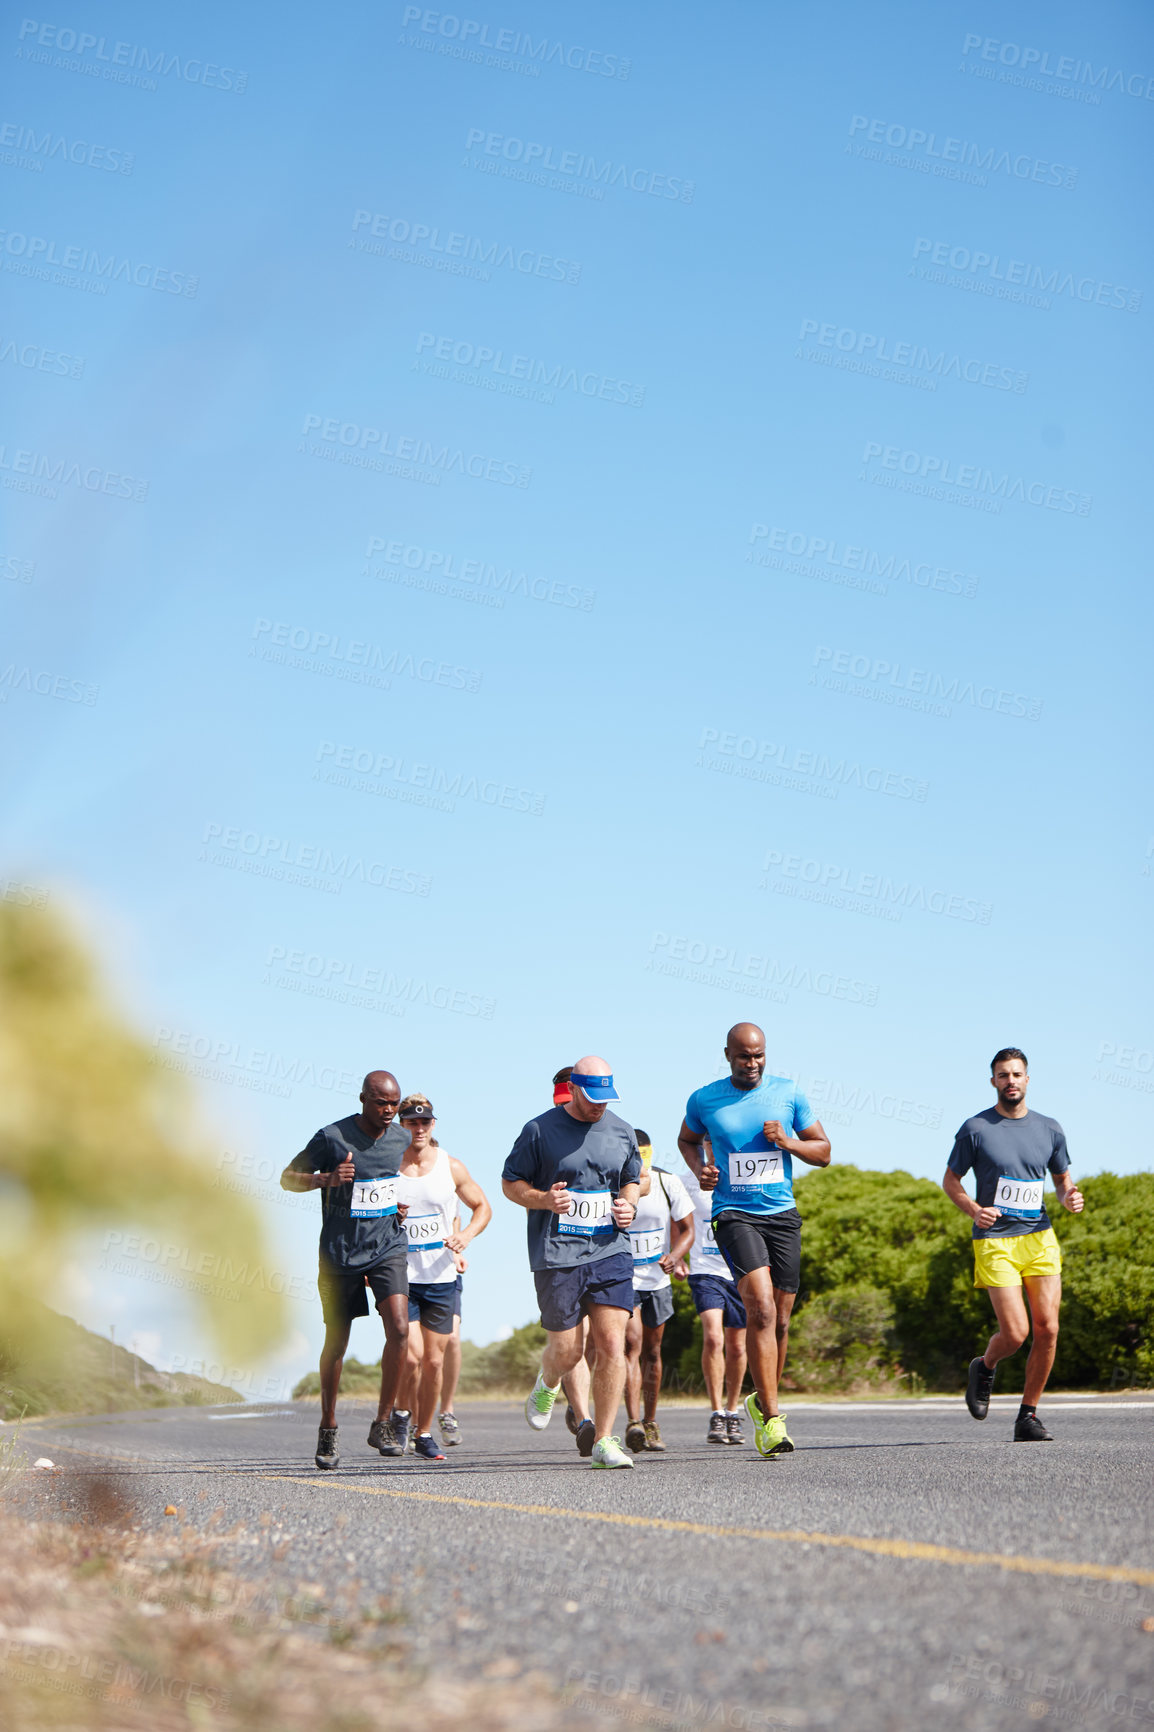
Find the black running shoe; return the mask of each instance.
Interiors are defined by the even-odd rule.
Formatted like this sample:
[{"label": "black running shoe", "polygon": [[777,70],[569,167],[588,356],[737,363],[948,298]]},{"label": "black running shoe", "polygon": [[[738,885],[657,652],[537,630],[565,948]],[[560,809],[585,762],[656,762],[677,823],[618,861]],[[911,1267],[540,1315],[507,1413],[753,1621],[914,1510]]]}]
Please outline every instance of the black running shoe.
[{"label": "black running shoe", "polygon": [[1052,1436],[1035,1414],[1026,1414],[1016,1420],[1014,1428],[1014,1441],[1053,1441]]},{"label": "black running shoe", "polygon": [[727,1434],[726,1415],[720,1411],[713,1411],[711,1415],[707,1431],[706,1441],[710,1443],[723,1444],[727,1443]]},{"label": "black running shoe", "polygon": [[335,1469],[339,1464],[340,1459],[337,1442],[338,1436],[338,1428],[321,1426],[318,1430],[318,1436],[315,1457],[315,1462],[318,1469]]},{"label": "black running shoe", "polygon": [[567,1428],[572,1435],[577,1436],[579,1429],[579,1423],[571,1404],[566,1406],[565,1417],[565,1423]]},{"label": "black running shoe", "polygon": [[591,1457],[596,1439],[595,1426],[591,1419],[587,1419],[579,1425],[576,1431],[576,1444],[579,1455],[586,1458]]},{"label": "black running shoe", "polygon": [[965,1400],[971,1415],[977,1420],[986,1420],[997,1367],[991,1368],[986,1367],[983,1357],[977,1357],[970,1362]]},{"label": "black running shoe", "polygon": [[425,1459],[436,1462],[443,1462],[447,1459],[430,1433],[416,1435],[415,1442],[415,1454]]},{"label": "black running shoe", "polygon": [[409,1410],[400,1410],[394,1409],[391,1414],[389,1423],[398,1445],[398,1453],[404,1455],[409,1448],[411,1436],[413,1429],[413,1416]]}]

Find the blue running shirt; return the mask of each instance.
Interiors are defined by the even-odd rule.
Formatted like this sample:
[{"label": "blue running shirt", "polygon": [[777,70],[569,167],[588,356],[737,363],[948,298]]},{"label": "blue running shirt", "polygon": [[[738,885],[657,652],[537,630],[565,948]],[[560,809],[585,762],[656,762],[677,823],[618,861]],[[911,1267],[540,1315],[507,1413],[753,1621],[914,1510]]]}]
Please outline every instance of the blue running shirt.
[{"label": "blue running shirt", "polygon": [[789,1153],[767,1143],[762,1126],[768,1120],[779,1119],[788,1135],[794,1136],[814,1123],[817,1118],[804,1094],[789,1079],[765,1076],[757,1089],[741,1090],[728,1078],[704,1086],[690,1095],[685,1114],[686,1124],[694,1134],[708,1136],[719,1171],[719,1182],[713,1193],[713,1220],[730,1211],[745,1215],[770,1216],[796,1207],[792,1187],[792,1163]]}]

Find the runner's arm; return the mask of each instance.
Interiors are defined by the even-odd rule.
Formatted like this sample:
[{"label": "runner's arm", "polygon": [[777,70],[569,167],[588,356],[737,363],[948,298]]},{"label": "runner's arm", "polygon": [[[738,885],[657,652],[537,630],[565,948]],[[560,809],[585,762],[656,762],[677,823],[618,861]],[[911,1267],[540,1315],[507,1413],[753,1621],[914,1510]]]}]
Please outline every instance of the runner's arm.
[{"label": "runner's arm", "polygon": [[[355,1175],[355,1162],[350,1154],[337,1168],[329,1171],[302,1171],[291,1162],[282,1173],[280,1181],[281,1187],[287,1191],[302,1193],[352,1182]],[[306,1154],[307,1150],[300,1153]]]},{"label": "runner's arm", "polygon": [[[627,1230],[636,1216],[639,1196],[639,1181],[632,1181],[622,1186],[613,1200],[611,1210],[615,1224],[619,1229]],[[627,1220],[623,1215],[623,1206],[628,1206],[631,1212]]]},{"label": "runner's arm", "polygon": [[453,1230],[446,1238],[447,1247],[456,1253],[462,1251],[469,1242],[483,1231],[492,1219],[492,1208],[479,1184],[474,1180],[460,1161],[450,1155],[449,1160],[458,1198],[472,1211],[470,1222],[465,1229],[460,1228],[459,1219],[455,1220]]},{"label": "runner's arm", "polygon": [[502,1178],[502,1191],[508,1200],[528,1210],[547,1210],[560,1214],[569,1213],[568,1188],[560,1182],[548,1191],[539,1190],[523,1179],[509,1180]]},{"label": "runner's arm", "polygon": [[999,1217],[1001,1211],[992,1207],[982,1208],[968,1196],[959,1178],[951,1169],[947,1168],[942,1183],[942,1188],[950,1201],[981,1228],[991,1227]]},{"label": "runner's arm", "polygon": [[670,1220],[670,1251],[660,1259],[661,1267],[668,1273],[673,1273],[675,1265],[686,1258],[694,1239],[694,1215],[692,1212],[679,1220]]},{"label": "runner's arm", "polygon": [[704,1159],[703,1146],[706,1141],[704,1134],[699,1135],[690,1130],[684,1119],[677,1137],[678,1147],[687,1166],[704,1189],[713,1188],[703,1182],[703,1168],[712,1164]]},{"label": "runner's arm", "polygon": [[818,1167],[829,1166],[831,1158],[831,1147],[830,1142],[819,1120],[815,1119],[811,1125],[799,1131],[796,1137],[788,1137],[780,1120],[767,1121],[763,1127],[766,1140],[810,1165]]},{"label": "runner's arm", "polygon": [[1071,1213],[1080,1213],[1084,1206],[1084,1199],[1069,1170],[1054,1176],[1055,1187],[1059,1202]]}]

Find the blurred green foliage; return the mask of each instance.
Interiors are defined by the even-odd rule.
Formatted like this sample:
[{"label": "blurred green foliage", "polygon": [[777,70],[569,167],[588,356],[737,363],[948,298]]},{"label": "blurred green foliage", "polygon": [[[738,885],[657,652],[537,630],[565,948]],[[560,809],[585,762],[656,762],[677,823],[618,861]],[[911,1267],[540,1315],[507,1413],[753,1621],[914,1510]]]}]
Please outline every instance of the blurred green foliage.
[{"label": "blurred green foliage", "polygon": [[0,904],[0,1326],[9,1356],[23,1363],[41,1349],[49,1355],[56,1336],[45,1325],[43,1304],[58,1289],[63,1269],[94,1231],[134,1224],[247,1272],[240,1300],[235,1286],[211,1279],[188,1284],[189,1298],[215,1343],[238,1359],[274,1347],[283,1329],[283,1303],[264,1278],[268,1254],[257,1210],[247,1199],[214,1189],[214,1164],[196,1124],[193,1103],[181,1079],[158,1063],[152,1050],[124,1021],[78,935],[52,911]]}]

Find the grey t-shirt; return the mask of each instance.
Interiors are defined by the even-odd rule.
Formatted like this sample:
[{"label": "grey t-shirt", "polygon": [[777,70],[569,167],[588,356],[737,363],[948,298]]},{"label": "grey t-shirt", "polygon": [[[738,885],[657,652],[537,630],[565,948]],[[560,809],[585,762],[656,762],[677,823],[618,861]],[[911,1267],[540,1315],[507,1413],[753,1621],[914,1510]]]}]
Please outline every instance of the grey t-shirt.
[{"label": "grey t-shirt", "polygon": [[609,1110],[597,1123],[580,1122],[559,1105],[525,1124],[505,1163],[502,1178],[507,1181],[524,1180],[537,1189],[548,1191],[559,1179],[567,1183],[577,1211],[564,1218],[546,1210],[527,1210],[527,1230],[530,1265],[534,1271],[582,1265],[623,1253],[632,1262],[630,1237],[615,1226],[608,1208],[623,1186],[639,1180],[641,1169],[640,1151],[632,1128]]},{"label": "grey t-shirt", "polygon": [[[394,1255],[407,1258],[407,1241],[404,1226],[397,1214],[395,1178],[410,1137],[393,1121],[376,1139],[361,1126],[359,1115],[351,1115],[316,1132],[304,1150],[290,1164],[291,1169],[304,1173],[333,1171],[351,1153],[356,1169],[353,1183],[321,1189],[322,1217],[319,1251],[335,1267],[361,1272]],[[372,1180],[395,1180],[375,1187]]]},{"label": "grey t-shirt", "polygon": [[1041,1201],[1046,1172],[1058,1174],[1068,1171],[1070,1164],[1064,1132],[1057,1121],[1032,1111],[1019,1119],[1009,1118],[992,1107],[966,1120],[959,1130],[947,1166],[960,1180],[972,1169],[975,1175],[976,1199],[980,1207],[996,1206],[1002,1211],[992,1227],[983,1229],[974,1224],[972,1238],[1015,1236],[1041,1231],[1051,1225]]}]

